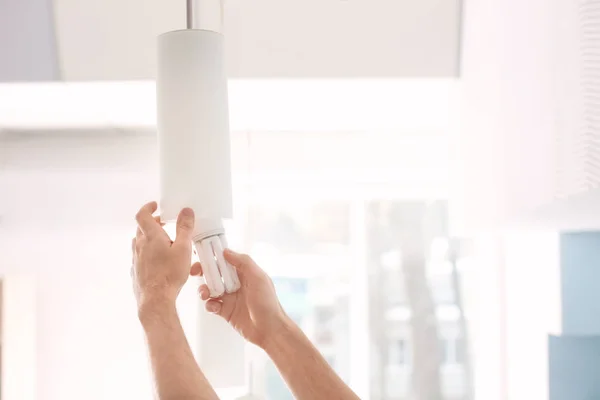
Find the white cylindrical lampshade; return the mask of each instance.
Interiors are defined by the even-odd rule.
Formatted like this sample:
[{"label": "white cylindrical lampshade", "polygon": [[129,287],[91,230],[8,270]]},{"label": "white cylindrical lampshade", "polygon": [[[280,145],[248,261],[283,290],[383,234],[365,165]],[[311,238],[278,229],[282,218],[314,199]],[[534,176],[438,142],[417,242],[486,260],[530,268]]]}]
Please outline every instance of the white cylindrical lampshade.
[{"label": "white cylindrical lampshade", "polygon": [[224,64],[224,40],[221,34],[212,31],[191,29],[170,32],[160,36],[158,40],[157,112],[158,139],[160,166],[160,201],[161,217],[164,222],[174,221],[182,208],[189,207],[194,209],[197,219],[217,221],[232,217],[230,145],[228,106],[228,92]]},{"label": "white cylindrical lampshade", "polygon": [[[237,291],[241,285],[234,267],[225,262],[222,250],[228,246],[221,220],[232,218],[232,194],[227,80],[224,65],[224,37],[214,31],[189,29],[170,32],[159,36],[158,45],[157,104],[161,218],[163,222],[173,222],[182,208],[190,207],[195,210],[196,222],[193,240],[195,249],[202,263],[203,275],[212,297],[217,297]],[[211,320],[211,316],[201,311],[199,321],[201,332],[197,356],[211,382],[226,382],[227,386],[244,384],[244,342],[240,337],[230,338],[234,333],[226,323],[220,319]],[[208,340],[216,337],[227,337],[226,346]],[[200,11],[204,13],[204,3],[200,2]]]}]

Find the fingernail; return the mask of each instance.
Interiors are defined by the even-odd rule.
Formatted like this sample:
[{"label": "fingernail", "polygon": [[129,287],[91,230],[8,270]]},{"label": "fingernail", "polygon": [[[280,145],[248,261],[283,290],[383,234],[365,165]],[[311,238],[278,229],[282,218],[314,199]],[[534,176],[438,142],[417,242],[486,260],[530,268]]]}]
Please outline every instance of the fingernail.
[{"label": "fingernail", "polygon": [[192,209],[190,208],[185,208],[181,211],[181,215],[185,217],[193,217],[194,213]]},{"label": "fingernail", "polygon": [[202,300],[205,300],[209,298],[210,294],[210,293],[207,287],[201,286],[199,290],[199,294],[200,294]]},{"label": "fingernail", "polygon": [[218,302],[210,302],[208,303],[207,304],[207,310],[212,313],[217,313],[219,312],[221,308],[221,304]]},{"label": "fingernail", "polygon": [[226,248],[225,250],[224,248],[224,253],[227,253],[231,255],[235,255],[234,256],[238,254],[238,253],[228,248]]}]

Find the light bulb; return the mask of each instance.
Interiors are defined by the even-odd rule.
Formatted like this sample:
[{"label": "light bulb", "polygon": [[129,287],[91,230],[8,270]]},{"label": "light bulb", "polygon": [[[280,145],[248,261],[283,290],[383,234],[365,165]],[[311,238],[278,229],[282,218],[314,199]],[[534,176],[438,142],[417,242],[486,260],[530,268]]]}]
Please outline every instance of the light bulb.
[{"label": "light bulb", "polygon": [[[222,34],[214,31],[194,29],[185,29],[162,34],[158,39],[157,108],[158,141],[160,172],[160,199],[161,219],[166,223],[174,223],[181,208],[190,207],[196,212],[195,230],[193,238],[194,246],[202,264],[204,277],[212,298],[237,291],[241,286],[235,269],[224,260],[223,251],[227,246],[222,219],[232,218],[232,200],[229,123],[227,82],[224,65],[224,39]],[[188,28],[193,28],[192,19],[188,17]]]}]

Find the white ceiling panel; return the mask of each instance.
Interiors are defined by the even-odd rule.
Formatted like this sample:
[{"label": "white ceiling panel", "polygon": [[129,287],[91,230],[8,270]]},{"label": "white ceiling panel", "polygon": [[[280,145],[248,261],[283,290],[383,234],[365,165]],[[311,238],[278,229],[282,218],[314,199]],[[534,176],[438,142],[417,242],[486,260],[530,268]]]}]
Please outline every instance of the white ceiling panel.
[{"label": "white ceiling panel", "polygon": [[457,72],[459,17],[459,0],[227,0],[226,31],[229,42],[228,54],[229,71],[232,76],[265,77],[276,76],[295,77],[299,76],[316,77],[374,77],[455,76]]},{"label": "white ceiling panel", "polygon": [[58,50],[62,75],[65,80],[132,80],[153,77],[155,68],[155,48],[156,36],[166,31],[180,28],[185,21],[185,1],[149,0],[112,0],[92,1],[70,0],[54,0]]},{"label": "white ceiling panel", "polygon": [[[229,77],[238,78],[273,78],[422,77],[453,76],[457,75],[459,39],[459,0],[225,0],[225,15],[226,51]],[[154,77],[156,36],[166,31],[183,28],[185,21],[185,2],[161,0],[106,0],[100,1],[54,0],[58,48],[62,76],[67,80],[117,80],[150,79]]]}]

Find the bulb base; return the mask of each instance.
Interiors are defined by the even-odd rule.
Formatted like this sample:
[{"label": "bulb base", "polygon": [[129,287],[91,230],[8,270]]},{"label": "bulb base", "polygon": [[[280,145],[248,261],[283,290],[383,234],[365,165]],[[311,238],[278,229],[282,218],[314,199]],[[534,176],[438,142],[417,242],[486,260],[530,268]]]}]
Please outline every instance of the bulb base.
[{"label": "bulb base", "polygon": [[198,242],[210,237],[214,236],[225,235],[225,230],[221,219],[215,219],[199,218],[201,219],[196,219],[195,224],[194,235],[192,239],[194,242]]}]

